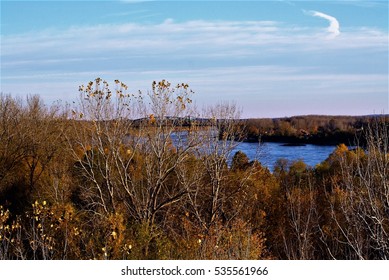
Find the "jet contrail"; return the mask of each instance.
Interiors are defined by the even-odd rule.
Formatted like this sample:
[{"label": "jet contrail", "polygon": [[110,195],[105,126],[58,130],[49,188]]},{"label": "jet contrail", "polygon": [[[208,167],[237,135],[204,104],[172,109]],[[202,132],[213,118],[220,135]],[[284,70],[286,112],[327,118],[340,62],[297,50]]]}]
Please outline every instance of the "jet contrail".
[{"label": "jet contrail", "polygon": [[340,27],[338,20],[336,18],[326,14],[320,12],[314,11],[310,11],[309,13],[310,15],[323,18],[329,21],[330,23],[330,24],[327,30],[331,33],[333,38],[339,35],[340,33],[339,29]]}]

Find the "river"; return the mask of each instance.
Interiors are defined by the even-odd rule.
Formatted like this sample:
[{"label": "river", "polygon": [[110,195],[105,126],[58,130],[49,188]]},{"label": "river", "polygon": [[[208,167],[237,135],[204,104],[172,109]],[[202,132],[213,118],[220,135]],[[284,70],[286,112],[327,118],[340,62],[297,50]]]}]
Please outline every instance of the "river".
[{"label": "river", "polygon": [[[291,161],[302,160],[309,166],[313,167],[328,158],[329,155],[335,150],[336,146],[330,145],[329,146],[308,144],[299,146],[288,145],[284,143],[268,142],[259,143],[247,142],[236,142],[236,147],[232,150],[230,161],[235,153],[240,150],[246,154],[250,160],[258,159],[262,165],[268,167],[270,171],[274,171],[274,166],[277,160],[281,158]],[[186,141],[186,132],[181,132],[179,133],[172,133],[171,137],[175,145],[180,145],[177,143]],[[215,132],[215,137],[218,135]]]},{"label": "river", "polygon": [[268,142],[260,144],[256,143],[240,142],[235,148],[232,154],[233,155],[240,150],[248,156],[250,160],[257,159],[261,162],[261,164],[269,168],[272,172],[275,164],[278,159],[283,158],[292,161],[298,160],[302,160],[308,165],[312,167],[328,158],[328,157],[334,150],[337,146],[327,146],[307,144],[303,146],[285,146],[284,143],[280,143]]}]

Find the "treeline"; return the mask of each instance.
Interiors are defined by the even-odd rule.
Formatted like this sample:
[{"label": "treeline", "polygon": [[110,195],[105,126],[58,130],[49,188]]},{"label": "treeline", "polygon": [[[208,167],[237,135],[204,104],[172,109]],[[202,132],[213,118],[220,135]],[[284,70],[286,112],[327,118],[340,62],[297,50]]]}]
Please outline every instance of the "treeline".
[{"label": "treeline", "polygon": [[192,121],[189,129],[184,117],[196,113],[191,105],[191,91],[186,84],[172,85],[166,81],[154,82],[149,93],[133,95],[126,92],[126,85],[116,80],[113,91],[104,80],[97,79],[86,86],[81,86],[79,103],[72,106],[45,106],[37,95],[22,100],[3,94],[0,98],[0,259],[387,259],[389,254],[389,179],[388,120],[374,121],[364,129],[367,146],[350,150],[341,144],[327,160],[312,169],[300,161],[292,162],[280,159],[272,173],[260,164],[260,158],[251,162],[243,152],[236,153],[228,165],[239,128],[236,121],[239,117],[233,105],[224,104],[208,108],[199,118],[209,119],[209,125],[205,126]]},{"label": "treeline", "polygon": [[366,139],[363,138],[364,134],[362,130],[367,128],[371,122],[383,120],[389,116],[385,115],[355,116],[330,116],[308,115],[306,116],[298,116],[281,118],[253,119],[244,120],[246,141],[251,141],[255,142],[259,139],[262,141],[274,142],[301,143],[325,145],[335,145],[343,143],[350,145],[354,145],[357,140],[361,144],[366,144]]}]

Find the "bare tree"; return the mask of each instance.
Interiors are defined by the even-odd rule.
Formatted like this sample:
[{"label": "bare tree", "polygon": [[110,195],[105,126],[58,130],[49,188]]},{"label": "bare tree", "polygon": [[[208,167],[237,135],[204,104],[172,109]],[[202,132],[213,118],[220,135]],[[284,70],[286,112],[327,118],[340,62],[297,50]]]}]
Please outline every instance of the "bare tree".
[{"label": "bare tree", "polygon": [[25,140],[27,132],[26,130],[22,129],[22,123],[24,115],[22,101],[18,99],[15,99],[8,95],[1,94],[0,97],[0,191],[3,191],[14,182],[16,170],[20,165],[21,160],[25,157]]},{"label": "bare tree", "polygon": [[[48,168],[60,150],[63,150],[63,145],[64,141],[63,132],[65,128],[64,119],[59,113],[59,106],[47,107],[37,95],[32,96],[28,96],[25,103],[18,99],[15,99],[9,96],[1,96],[0,154],[0,190],[6,191],[9,188],[13,188],[13,192],[8,192],[7,198],[17,195],[32,196],[38,197],[46,193],[47,189],[42,180]],[[20,197],[13,202],[19,200],[23,201]]]},{"label": "bare tree", "polygon": [[[126,93],[127,86],[118,81],[115,81],[116,87],[114,92],[111,91],[107,82],[97,78],[94,83],[90,82],[85,86],[80,86],[80,100],[78,106],[72,109],[72,129],[67,136],[68,141],[80,172],[79,176],[81,181],[80,187],[83,198],[87,203],[88,208],[98,214],[106,214],[113,213],[117,206],[117,196],[114,192],[118,182],[126,178],[127,172],[120,178],[114,172],[117,168],[119,164],[125,168],[129,165],[134,155],[133,150],[131,150],[125,142],[132,130],[132,117],[134,113],[131,105],[132,97]],[[134,143],[135,147],[138,143]]]},{"label": "bare tree", "polygon": [[191,91],[186,83],[173,86],[165,80],[158,83],[154,81],[151,91],[145,96],[140,92],[135,95],[126,92],[127,86],[117,80],[115,92],[111,92],[107,82],[97,79],[95,83],[91,82],[86,87],[80,86],[82,96],[79,108],[73,110],[74,120],[74,138],[69,137],[69,142],[73,148],[73,152],[82,175],[86,180],[85,184],[81,186],[90,208],[100,214],[117,212],[119,207],[124,207],[132,219],[152,225],[158,212],[180,200],[186,192],[177,182],[172,182],[171,178],[180,164],[199,142],[194,135],[197,131],[192,127],[191,135],[184,126],[190,113]]},{"label": "bare tree", "polygon": [[341,234],[341,238],[338,241],[346,247],[349,253],[345,256],[346,258],[371,259],[389,259],[389,156],[389,133],[388,120],[382,119],[373,121],[374,122],[365,128],[364,137],[366,140],[366,153],[360,147],[354,151],[347,152],[340,159],[341,180],[337,181],[334,195],[335,199],[331,206],[332,218]]},{"label": "bare tree", "polygon": [[288,223],[286,231],[290,230],[289,234],[283,234],[285,253],[288,259],[299,260],[307,260],[315,258],[315,246],[314,241],[318,226],[316,199],[317,192],[312,188],[312,182],[308,182],[308,187],[294,186],[286,189],[286,201],[287,219]]},{"label": "bare tree", "polygon": [[[142,154],[144,158],[144,168],[148,195],[141,195],[147,199],[143,203],[143,212],[149,224],[153,224],[157,213],[167,207],[183,199],[186,194],[188,189],[183,186],[181,180],[177,180],[178,173],[182,172],[183,164],[190,156],[194,154],[194,149],[200,145],[198,125],[190,120],[190,116],[195,114],[190,105],[192,92],[186,84],[180,84],[173,86],[167,81],[163,80],[158,83],[154,82],[152,86],[152,90],[148,95],[150,102],[149,109],[143,111],[148,112],[146,116],[149,120],[148,124],[144,129],[144,134],[145,140],[142,145]],[[184,124],[190,124],[190,128]]]}]

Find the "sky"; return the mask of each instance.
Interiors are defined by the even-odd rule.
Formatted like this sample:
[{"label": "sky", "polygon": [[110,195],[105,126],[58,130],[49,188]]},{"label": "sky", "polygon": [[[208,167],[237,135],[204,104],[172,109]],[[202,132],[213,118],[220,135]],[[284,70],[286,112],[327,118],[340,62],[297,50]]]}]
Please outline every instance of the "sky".
[{"label": "sky", "polygon": [[150,90],[152,81],[165,79],[173,83],[188,83],[195,93],[193,98],[199,108],[224,102],[235,102],[242,112],[241,118],[279,117],[314,114],[337,115],[363,115],[389,112],[388,57],[389,48],[388,25],[388,1],[146,1],[1,1],[1,93],[21,97],[38,93],[47,104],[57,101],[70,102],[78,98],[78,87],[98,77],[113,83],[116,78],[129,85],[129,91]]}]

